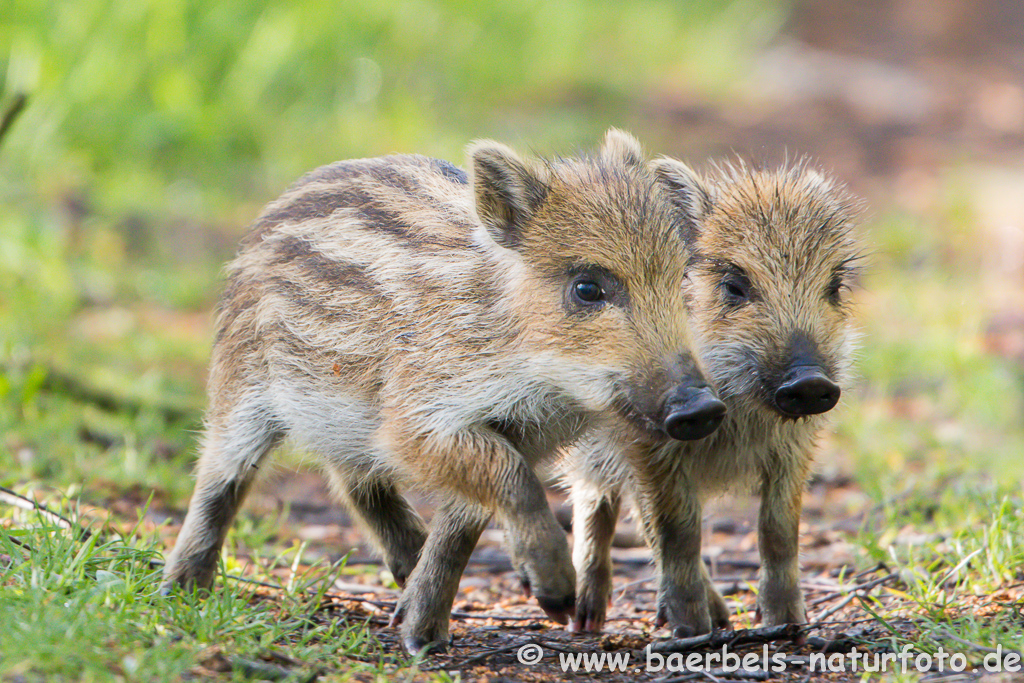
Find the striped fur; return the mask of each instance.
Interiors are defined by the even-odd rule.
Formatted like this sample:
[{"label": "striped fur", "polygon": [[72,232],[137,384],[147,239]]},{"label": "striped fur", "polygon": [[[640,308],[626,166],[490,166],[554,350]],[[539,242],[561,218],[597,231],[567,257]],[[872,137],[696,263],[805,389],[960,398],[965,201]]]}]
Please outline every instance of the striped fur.
[{"label": "striped fur", "polygon": [[[700,374],[690,355],[683,287],[686,215],[670,202],[632,137],[611,130],[598,156],[542,162],[520,158],[502,144],[483,142],[470,147],[472,178],[447,163],[411,155],[340,162],[310,173],[262,212],[232,263],[219,311],[209,381],[209,409],[196,490],[183,529],[166,568],[166,584],[210,586],[223,536],[263,457],[285,437],[318,456],[339,495],[361,520],[399,582],[409,581],[394,617],[410,651],[446,642],[450,608],[462,569],[491,513],[505,524],[511,554],[524,583],[553,618],[565,620],[574,606],[575,577],[565,537],[550,511],[534,469],[601,419],[614,414],[643,434],[658,428],[664,394]],[[429,533],[399,493],[405,486],[418,486],[443,500]],[[608,297],[598,305],[585,305],[572,296],[574,284],[582,277],[604,278]]]}]

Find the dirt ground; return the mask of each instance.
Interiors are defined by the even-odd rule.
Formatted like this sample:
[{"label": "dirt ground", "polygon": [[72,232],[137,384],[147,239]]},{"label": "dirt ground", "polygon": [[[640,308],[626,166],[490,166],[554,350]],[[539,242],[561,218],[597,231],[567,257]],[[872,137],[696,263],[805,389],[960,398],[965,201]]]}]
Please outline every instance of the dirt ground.
[{"label": "dirt ground", "polygon": [[[654,627],[656,582],[650,553],[638,535],[631,516],[622,519],[613,550],[615,591],[604,635],[574,635],[546,619],[540,608],[523,594],[502,544],[502,532],[494,527],[485,532],[464,575],[454,607],[451,648],[422,665],[424,670],[460,671],[465,680],[545,681],[579,677],[603,680],[634,680],[636,668],[646,666],[645,646],[668,633]],[[864,507],[864,496],[845,478],[830,480],[817,478],[808,492],[801,540],[804,588],[813,621],[825,622],[807,633],[807,645],[781,640],[768,649],[791,658],[784,678],[803,679],[807,673],[796,661],[826,642],[856,637],[870,639],[884,636],[845,595],[855,583],[871,588],[889,575],[882,565],[857,573],[854,554],[846,535],[869,526],[874,510]],[[364,543],[344,511],[334,504],[320,477],[313,474],[282,473],[262,485],[248,505],[251,510],[277,515],[287,505],[288,521],[281,533],[309,542],[305,559],[338,560],[343,552],[353,549],[346,566],[366,568],[365,572],[345,575],[332,586],[330,604],[318,617],[366,620],[385,651],[398,652],[401,647],[396,631],[386,625],[399,590],[390,588],[390,575]],[[756,500],[731,496],[717,501],[709,510],[705,531],[704,553],[716,583],[734,612],[735,629],[754,627],[754,591],[759,563],[752,521],[756,518]],[[629,652],[634,663],[626,673],[563,673],[557,654],[580,652]],[[571,530],[571,512],[564,494],[553,489],[549,499],[560,521]],[[526,666],[516,659],[523,645],[539,645],[546,654],[536,665]],[[729,647],[736,653],[761,652],[765,642]],[[417,506],[426,517],[432,512],[429,502],[419,499]],[[862,511],[847,515],[836,513],[853,509]]]}]

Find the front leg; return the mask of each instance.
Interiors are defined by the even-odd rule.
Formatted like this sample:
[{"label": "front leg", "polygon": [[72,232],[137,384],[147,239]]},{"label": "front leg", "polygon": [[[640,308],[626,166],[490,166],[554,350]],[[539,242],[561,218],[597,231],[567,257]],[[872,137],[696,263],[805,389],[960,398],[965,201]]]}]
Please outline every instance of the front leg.
[{"label": "front leg", "polygon": [[710,632],[712,627],[707,578],[700,552],[701,548],[701,502],[696,489],[684,474],[676,471],[670,473],[656,472],[647,458],[647,468],[637,470],[644,478],[634,482],[634,491],[640,511],[645,535],[654,554],[660,571],[660,581],[656,622],[658,626],[667,625],[679,636],[697,635]]},{"label": "front leg", "polygon": [[404,467],[422,485],[434,491],[446,491],[489,510],[494,510],[505,527],[511,556],[525,587],[536,597],[539,604],[553,620],[565,624],[573,613],[575,601],[575,576],[566,536],[551,511],[542,484],[522,456],[504,436],[484,427],[467,428],[447,437],[415,432],[415,426],[393,420],[384,424],[381,431],[381,443],[401,461]]},{"label": "front leg", "polygon": [[402,642],[407,651],[414,654],[427,650],[444,651],[448,646],[449,618],[461,576],[478,541],[491,516],[490,512],[478,506],[453,499],[444,503],[435,513],[427,539],[417,563],[399,600],[391,620],[391,626],[401,626]]},{"label": "front leg", "polygon": [[758,609],[766,626],[807,623],[806,609],[799,583],[799,555],[798,538],[803,494],[809,462],[804,458],[793,457],[789,459],[779,458],[762,472],[761,503],[759,518],[759,547],[762,563],[758,600]]},{"label": "front leg", "polygon": [[674,510],[664,509],[653,514],[654,527],[650,535],[657,546],[655,553],[659,561],[661,575],[660,580],[656,621],[658,626],[668,625],[677,636],[684,637],[711,632],[711,616],[701,554],[701,506],[696,497],[687,495],[679,501],[680,506]]},{"label": "front leg", "polygon": [[712,629],[731,629],[730,614],[724,599],[715,587],[701,556],[700,511],[698,506],[696,527],[690,519],[684,522],[672,521],[663,524],[661,533],[666,537],[662,543],[661,580],[659,590],[657,624],[670,626],[676,636],[685,637],[707,633]]}]

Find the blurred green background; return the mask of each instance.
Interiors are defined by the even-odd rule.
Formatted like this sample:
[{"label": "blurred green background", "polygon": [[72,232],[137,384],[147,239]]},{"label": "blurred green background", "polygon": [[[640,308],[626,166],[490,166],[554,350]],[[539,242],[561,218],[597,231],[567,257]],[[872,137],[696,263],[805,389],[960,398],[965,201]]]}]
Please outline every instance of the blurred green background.
[{"label": "blurred green background", "polygon": [[474,138],[491,137],[544,154],[592,147],[610,124],[634,131],[652,152],[676,154],[697,166],[733,153],[766,164],[807,154],[866,198],[865,231],[873,255],[858,314],[863,328],[862,377],[823,446],[821,476],[833,482],[849,476],[866,497],[850,497],[850,507],[917,487],[928,492],[987,485],[1019,491],[1024,472],[1024,62],[1024,13],[1019,2],[916,0],[620,2],[585,0],[201,2],[194,0],[5,0],[0,18],[0,113],[28,98],[0,143],[0,478],[76,491],[152,490],[174,510],[184,506],[203,397],[203,382],[220,267],[259,208],[305,171],[336,159],[414,151],[461,163],[463,147]]}]

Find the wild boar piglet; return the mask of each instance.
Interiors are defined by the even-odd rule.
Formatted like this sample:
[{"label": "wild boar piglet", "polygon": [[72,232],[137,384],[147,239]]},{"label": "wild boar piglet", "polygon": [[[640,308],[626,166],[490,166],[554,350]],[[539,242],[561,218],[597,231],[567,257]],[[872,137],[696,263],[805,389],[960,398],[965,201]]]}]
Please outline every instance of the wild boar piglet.
[{"label": "wild boar piglet", "polygon": [[[497,142],[478,142],[468,149],[472,178],[447,162],[416,156],[396,156],[340,162],[311,172],[263,211],[228,269],[228,282],[220,305],[208,385],[209,403],[195,494],[165,572],[165,585],[210,587],[226,532],[266,455],[285,437],[318,457],[332,485],[378,547],[397,582],[405,587],[393,618],[409,651],[446,645],[449,615],[462,571],[492,513],[503,523],[511,556],[524,585],[551,617],[565,624],[575,606],[575,575],[565,535],[548,507],[535,467],[611,415],[641,432],[681,439],[702,438],[720,423],[725,407],[715,398],[690,354],[683,286],[683,237],[690,217],[669,200],[665,184],[650,170],[635,139],[612,129],[597,156],[540,161],[524,159]],[[440,501],[429,531],[401,494],[403,486],[419,486]]]},{"label": "wild boar piglet", "polygon": [[703,177],[680,162],[661,157],[652,166],[681,210],[691,216],[684,292],[698,361],[728,412],[719,430],[702,441],[683,443],[633,436],[626,425],[590,431],[568,460],[574,511],[574,560],[578,575],[578,600],[573,629],[598,632],[602,628],[611,591],[610,545],[624,489],[633,498],[660,571],[657,621],[682,634],[698,634],[729,625],[729,613],[721,596],[715,591],[700,555],[702,506],[708,496],[728,488],[752,484],[760,492],[759,547],[762,563],[758,606],[766,625],[806,622],[806,611],[799,585],[798,532],[803,492],[811,465],[814,443],[848,380],[856,335],[852,328],[848,293],[858,274],[861,254],[854,226],[856,203],[838,184],[803,164],[772,171],[725,164]]}]

